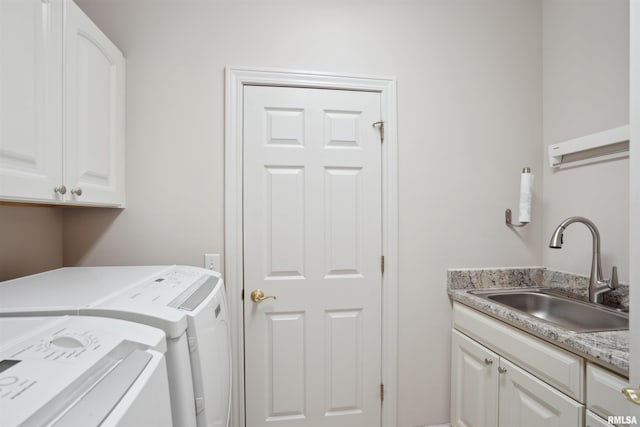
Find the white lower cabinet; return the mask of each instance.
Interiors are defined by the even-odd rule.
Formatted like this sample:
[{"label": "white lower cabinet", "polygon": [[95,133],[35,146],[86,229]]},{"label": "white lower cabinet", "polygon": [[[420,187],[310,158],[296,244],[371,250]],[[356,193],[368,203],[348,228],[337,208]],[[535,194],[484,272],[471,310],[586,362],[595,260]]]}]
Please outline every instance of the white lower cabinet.
[{"label": "white lower cabinet", "polygon": [[533,376],[501,357],[499,371],[499,412],[498,426],[540,427],[545,426],[583,426],[583,420],[584,406],[556,390],[552,387]]},{"label": "white lower cabinet", "polygon": [[621,390],[628,386],[628,379],[590,362],[583,358],[464,305],[454,301],[453,314],[452,351],[451,424],[455,427],[595,427],[635,424],[631,404],[622,397]]},{"label": "white lower cabinet", "polygon": [[457,427],[526,427],[555,426],[560,427],[583,426],[584,406],[565,395],[479,343],[454,329],[452,336],[452,378],[451,423]]},{"label": "white lower cabinet", "polygon": [[604,419],[595,414],[589,410],[587,410],[586,413],[586,418],[585,427],[610,427],[613,425],[609,423]]},{"label": "white lower cabinet", "polygon": [[452,338],[452,372],[451,421],[453,426],[467,427],[498,426],[498,378],[499,356],[478,343],[453,329]]},{"label": "white lower cabinet", "polygon": [[595,421],[599,421],[607,425],[625,425],[623,424],[616,424],[626,422],[626,417],[633,414],[631,403],[621,397],[621,389],[629,387],[629,383],[627,379],[588,362],[586,371],[587,379],[587,407],[591,415],[591,419],[588,418],[587,426],[590,422],[595,425],[591,427],[599,426]]}]

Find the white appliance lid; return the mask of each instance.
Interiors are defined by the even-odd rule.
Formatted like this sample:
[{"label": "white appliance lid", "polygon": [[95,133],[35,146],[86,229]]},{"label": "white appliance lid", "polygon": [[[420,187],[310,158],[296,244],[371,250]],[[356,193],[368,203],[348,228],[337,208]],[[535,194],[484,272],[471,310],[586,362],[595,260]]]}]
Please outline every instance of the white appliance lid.
[{"label": "white appliance lid", "polygon": [[171,267],[163,266],[119,266],[115,267],[72,267],[59,269],[8,281],[0,282],[0,312],[15,312],[57,310],[69,312],[76,309],[94,304],[104,299],[112,296],[136,284],[152,275],[157,274]]},{"label": "white appliance lid", "polygon": [[[99,424],[127,392],[152,358],[162,358],[161,354],[151,350],[140,339],[154,345],[165,338],[161,331],[142,325],[137,325],[113,319],[87,318],[74,316],[41,319],[37,322],[28,318],[0,318],[0,330],[14,330],[18,328],[23,332],[31,327],[24,335],[16,337],[0,351],[0,411],[3,425],[47,425],[57,419],[57,425],[64,426],[79,425],[76,420],[81,419],[95,425]],[[59,415],[66,411],[64,417],[59,419]]]}]

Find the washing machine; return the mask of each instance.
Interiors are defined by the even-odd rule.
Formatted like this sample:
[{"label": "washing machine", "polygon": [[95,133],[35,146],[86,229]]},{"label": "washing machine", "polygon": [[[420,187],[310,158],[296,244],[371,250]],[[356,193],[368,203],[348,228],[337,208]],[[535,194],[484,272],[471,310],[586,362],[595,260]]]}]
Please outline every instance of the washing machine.
[{"label": "washing machine", "polygon": [[165,332],[167,339],[166,357],[173,422],[176,427],[216,427],[229,425],[231,376],[230,335],[224,284],[219,274],[210,270],[186,266],[119,266],[115,267],[68,267],[0,283],[0,316],[33,316],[69,314],[103,317],[125,320],[155,327]]},{"label": "washing machine", "polygon": [[36,318],[25,317],[0,319],[0,424],[4,427],[54,426],[59,427],[95,426],[144,427],[168,427],[172,426],[167,372],[164,354],[166,347],[165,336],[162,331],[147,326],[119,320],[93,317],[68,316]]}]

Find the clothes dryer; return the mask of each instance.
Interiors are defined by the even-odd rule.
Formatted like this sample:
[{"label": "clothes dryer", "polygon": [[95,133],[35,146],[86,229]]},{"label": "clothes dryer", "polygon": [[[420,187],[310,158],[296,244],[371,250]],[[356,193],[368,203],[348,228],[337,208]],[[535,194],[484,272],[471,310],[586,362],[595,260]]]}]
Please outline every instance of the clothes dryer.
[{"label": "clothes dryer", "polygon": [[7,427],[52,426],[60,427],[97,426],[140,427],[145,426],[172,427],[166,364],[164,356],[166,345],[164,333],[158,329],[125,321],[92,317],[66,316],[37,318],[24,317],[14,318],[0,318],[0,425]]},{"label": "clothes dryer", "polygon": [[217,273],[206,269],[184,266],[141,266],[137,267],[68,267],[0,283],[0,316],[28,316],[70,314],[105,317],[131,321],[161,329],[167,335],[167,351],[166,356],[174,426],[187,427],[195,426],[202,427],[227,426],[229,421],[231,376],[230,335],[223,281]]}]

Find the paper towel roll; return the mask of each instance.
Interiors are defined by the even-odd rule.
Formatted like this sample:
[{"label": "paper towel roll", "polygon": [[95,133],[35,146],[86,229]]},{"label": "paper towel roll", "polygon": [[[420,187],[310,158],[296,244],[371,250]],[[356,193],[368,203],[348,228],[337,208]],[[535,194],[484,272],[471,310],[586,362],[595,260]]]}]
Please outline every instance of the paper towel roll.
[{"label": "paper towel roll", "polygon": [[520,192],[519,211],[519,215],[518,219],[520,223],[527,223],[531,221],[531,210],[532,194],[534,175],[530,173],[530,169],[526,167],[521,175]]}]

